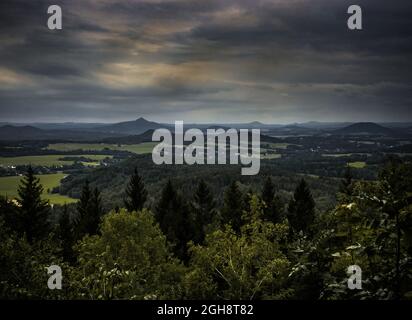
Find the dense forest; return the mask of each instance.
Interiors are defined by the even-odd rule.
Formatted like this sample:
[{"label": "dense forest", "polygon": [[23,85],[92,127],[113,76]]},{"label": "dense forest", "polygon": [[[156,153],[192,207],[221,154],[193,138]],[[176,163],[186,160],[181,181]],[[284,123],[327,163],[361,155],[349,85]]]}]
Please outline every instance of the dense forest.
[{"label": "dense forest", "polygon": [[[239,168],[222,166],[213,170],[207,166],[192,171],[185,166],[148,175],[144,163],[148,159],[139,157],[127,161],[121,172],[115,167],[94,170],[64,182],[62,188],[78,193],[79,201],[72,205],[52,206],[40,196],[43,188],[30,165],[18,190],[18,199],[0,198],[0,297],[4,299],[308,299],[412,299],[412,164],[390,157],[381,168],[377,179],[361,180],[354,178],[352,170],[348,165],[339,179],[315,178],[304,174],[291,177],[264,165],[258,177],[236,181],[231,171]],[[63,273],[63,290],[48,290],[46,269],[49,265],[59,265]],[[347,268],[356,264],[362,268],[362,289],[349,290]]]}]

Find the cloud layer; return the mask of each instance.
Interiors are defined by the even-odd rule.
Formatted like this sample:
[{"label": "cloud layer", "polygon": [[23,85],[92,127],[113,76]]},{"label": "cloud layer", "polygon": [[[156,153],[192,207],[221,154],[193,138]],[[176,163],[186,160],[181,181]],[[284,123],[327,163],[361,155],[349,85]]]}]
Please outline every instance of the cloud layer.
[{"label": "cloud layer", "polygon": [[314,120],[412,121],[411,105],[412,101],[412,5],[411,0],[356,0],[363,10],[363,31],[349,31],[346,25],[348,7],[354,1],[308,0],[152,0],[133,1],[85,0],[53,1],[63,8],[63,31],[50,31],[46,28],[48,0],[3,0],[0,4],[0,118],[4,121],[115,121],[145,116],[159,121],[230,122],[257,120],[276,123]]}]

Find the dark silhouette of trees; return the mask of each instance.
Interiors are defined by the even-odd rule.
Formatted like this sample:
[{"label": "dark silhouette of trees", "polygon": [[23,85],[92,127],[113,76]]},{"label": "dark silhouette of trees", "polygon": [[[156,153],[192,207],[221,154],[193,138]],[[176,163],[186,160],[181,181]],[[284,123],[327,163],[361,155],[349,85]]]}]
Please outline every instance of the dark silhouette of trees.
[{"label": "dark silhouette of trees", "polygon": [[204,239],[207,227],[216,221],[216,212],[215,208],[216,204],[212,193],[209,187],[204,180],[200,180],[196,190],[195,191],[191,205],[191,209],[195,226],[196,233],[195,236],[195,242],[202,243]]},{"label": "dark silhouette of trees", "polygon": [[94,235],[98,233],[98,229],[101,218],[103,214],[103,210],[101,202],[101,198],[100,193],[98,189],[91,190],[87,180],[83,188],[81,197],[77,205],[78,216],[76,223],[76,236],[78,239],[82,238],[86,234],[90,235]]},{"label": "dark silhouette of trees", "polygon": [[19,230],[20,228],[19,224],[20,224],[17,207],[11,200],[6,197],[0,196],[0,217],[3,221],[6,228],[14,230]]},{"label": "dark silhouette of trees", "polygon": [[262,195],[262,199],[265,203],[265,207],[263,211],[263,218],[268,221],[275,223],[279,223],[281,221],[283,212],[282,208],[282,204],[280,198],[276,194],[276,190],[271,178],[269,176],[265,181],[263,186]]},{"label": "dark silhouette of trees", "polygon": [[43,188],[40,183],[39,179],[35,177],[34,172],[30,165],[18,189],[18,198],[17,200],[19,204],[18,208],[19,224],[22,232],[26,234],[27,239],[29,243],[33,243],[34,240],[41,240],[48,236],[50,229],[49,219],[50,209],[49,202],[40,198],[43,191]]},{"label": "dark silhouette of trees", "polygon": [[287,217],[293,232],[298,232],[302,231],[307,234],[309,234],[315,217],[315,203],[312,196],[311,192],[305,180],[304,181],[303,177],[299,184],[295,190],[293,197],[290,201],[288,209]]},{"label": "dark silhouette of trees", "polygon": [[235,181],[233,181],[226,190],[224,196],[224,202],[222,210],[222,215],[223,223],[231,225],[234,231],[239,232],[242,225],[242,218],[243,210],[245,206],[244,196],[242,192],[239,188],[238,183]]},{"label": "dark silhouette of trees", "polygon": [[347,196],[351,196],[353,192],[353,177],[351,169],[349,165],[347,164],[343,178],[341,181],[339,190],[340,192],[341,193]]},{"label": "dark silhouette of trees", "polygon": [[71,220],[67,205],[66,204],[63,206],[63,210],[59,218],[58,223],[58,237],[62,244],[62,254],[65,261],[73,261],[73,251],[72,247],[75,241],[74,234],[73,224]]},{"label": "dark silhouette of trees", "polygon": [[162,191],[160,199],[156,207],[155,214],[157,220],[162,231],[166,236],[167,240],[171,242],[174,246],[174,251],[176,255],[184,261],[188,261],[187,248],[187,243],[194,238],[194,226],[193,221],[190,215],[190,210],[180,195],[178,194],[170,180],[169,179]]},{"label": "dark silhouette of trees", "polygon": [[[411,216],[410,211],[412,200],[411,193],[412,187],[412,169],[397,159],[389,158],[379,176],[379,180],[382,187],[383,194],[383,198],[380,202],[384,213],[388,214],[389,220],[387,224],[388,228],[388,233],[394,241],[393,259],[394,263],[394,282],[393,289],[395,299],[400,299],[402,288],[402,282],[407,280],[407,276],[405,276],[405,265],[402,269],[402,260],[406,261],[404,249],[411,250],[411,246],[412,224],[410,218]],[[389,243],[390,239],[385,242]],[[409,245],[407,240],[409,237]]]},{"label": "dark silhouette of trees", "polygon": [[147,199],[147,194],[142,177],[138,173],[137,168],[135,168],[134,173],[131,178],[126,188],[126,197],[124,201],[125,208],[130,212],[135,211],[140,211],[143,207]]}]

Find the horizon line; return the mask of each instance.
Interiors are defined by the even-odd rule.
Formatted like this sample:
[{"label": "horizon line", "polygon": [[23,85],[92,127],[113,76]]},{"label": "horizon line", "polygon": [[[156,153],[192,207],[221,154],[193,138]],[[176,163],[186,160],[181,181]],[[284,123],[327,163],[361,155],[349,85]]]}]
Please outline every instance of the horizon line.
[{"label": "horizon line", "polygon": [[[182,121],[187,124],[210,125],[223,125],[232,124],[236,125],[257,123],[268,126],[273,125],[282,125],[282,126],[299,124],[316,123],[322,124],[335,123],[337,124],[342,123],[378,123],[383,124],[388,123],[401,124],[405,124],[412,123],[412,120],[406,121],[375,121],[371,120],[367,121],[362,121],[340,120],[342,121],[334,120],[326,121],[314,120],[310,120],[302,122],[296,121],[292,122],[278,123],[266,123],[258,120],[254,120],[238,122],[207,122],[185,121],[180,119],[174,121]],[[119,120],[114,122],[92,121],[33,121],[29,122],[21,121],[0,121],[1,126],[7,124],[14,125],[18,124],[19,125],[42,124],[42,125],[51,124],[115,124],[125,122],[131,122],[136,121],[142,119],[149,122],[154,122],[160,124],[170,125],[174,125],[174,122],[167,122],[152,120],[144,117],[140,117],[136,119],[126,120]]]}]

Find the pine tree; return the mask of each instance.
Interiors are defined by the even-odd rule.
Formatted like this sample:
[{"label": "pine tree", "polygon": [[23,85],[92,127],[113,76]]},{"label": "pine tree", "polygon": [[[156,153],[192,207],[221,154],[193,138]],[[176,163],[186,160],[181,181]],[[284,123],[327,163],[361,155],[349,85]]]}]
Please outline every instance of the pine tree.
[{"label": "pine tree", "polygon": [[20,222],[18,218],[19,218],[18,213],[18,209],[16,205],[6,197],[0,196],[0,219],[2,219],[5,225],[8,229],[12,229],[13,230],[18,231],[22,228],[19,225]]},{"label": "pine tree", "polygon": [[188,261],[187,246],[188,242],[193,239],[194,233],[194,225],[188,207],[180,195],[176,191],[171,181],[169,179],[162,191],[160,200],[156,207],[156,218],[162,231],[170,242],[174,245],[174,251],[177,256],[184,261]]},{"label": "pine tree", "polygon": [[90,217],[88,226],[87,231],[88,234],[93,235],[98,233],[99,226],[101,218],[104,214],[102,204],[101,196],[100,191],[96,188],[95,188],[92,193],[91,200]]},{"label": "pine tree", "polygon": [[287,217],[293,231],[297,232],[302,231],[307,234],[310,234],[312,224],[313,224],[315,216],[315,203],[312,196],[311,192],[305,180],[302,179],[296,189],[294,195],[289,204]]},{"label": "pine tree", "polygon": [[346,168],[345,173],[340,185],[340,192],[345,195],[350,196],[351,196],[353,191],[353,187],[352,180],[353,178],[350,166],[346,164]]},{"label": "pine tree", "polygon": [[31,244],[35,240],[43,239],[47,236],[50,229],[48,218],[50,213],[50,209],[48,201],[40,199],[44,188],[40,185],[40,180],[34,176],[34,172],[31,166],[29,166],[28,170],[21,183],[18,189],[18,199],[19,207],[18,211],[20,223],[18,224],[22,227],[22,232],[26,234],[28,240]]},{"label": "pine tree", "polygon": [[280,198],[276,194],[276,190],[271,178],[269,176],[265,181],[262,192],[262,199],[265,203],[265,207],[263,213],[263,218],[268,221],[275,223],[279,223],[282,218],[282,204]]},{"label": "pine tree", "polygon": [[62,243],[62,251],[63,257],[65,261],[73,261],[73,251],[72,247],[74,243],[73,227],[66,203],[63,207],[63,211],[61,215],[58,222],[58,232],[59,238]]},{"label": "pine tree", "polygon": [[214,222],[215,216],[215,206],[216,204],[212,193],[209,187],[202,178],[199,183],[193,197],[192,205],[191,205],[196,231],[195,239],[197,243],[202,243],[204,239],[207,227]]},{"label": "pine tree", "polygon": [[92,235],[97,234],[101,216],[103,215],[103,209],[102,209],[100,193],[96,187],[93,191],[90,188],[88,180],[86,182],[83,188],[81,197],[77,205],[78,217],[76,223],[76,235],[78,239],[82,238],[86,234]]},{"label": "pine tree", "polygon": [[143,207],[147,199],[147,194],[142,177],[138,173],[137,168],[135,168],[132,176],[126,189],[126,199],[124,200],[124,204],[126,208],[129,212],[136,211],[140,211]]},{"label": "pine tree", "polygon": [[90,202],[91,196],[91,192],[88,179],[86,181],[82,189],[82,191],[80,199],[77,203],[77,213],[78,213],[75,224],[75,231],[76,237],[77,239],[81,239],[86,233],[86,229],[88,213],[90,210],[91,205]]},{"label": "pine tree", "polygon": [[226,190],[224,196],[224,202],[222,212],[223,223],[231,225],[234,231],[239,232],[242,225],[242,217],[244,206],[244,198],[243,194],[239,188],[237,182],[233,181]]},{"label": "pine tree", "polygon": [[[248,212],[252,211],[251,210],[251,201],[254,195],[254,194],[251,188],[249,188],[247,192],[243,194],[242,211],[242,216],[245,211]],[[242,223],[243,225],[243,222]]]},{"label": "pine tree", "polygon": [[156,218],[162,231],[165,233],[164,231],[167,230],[167,219],[170,211],[173,207],[176,201],[177,194],[174,188],[170,179],[169,179],[166,184],[162,190],[160,199],[156,207]]}]

